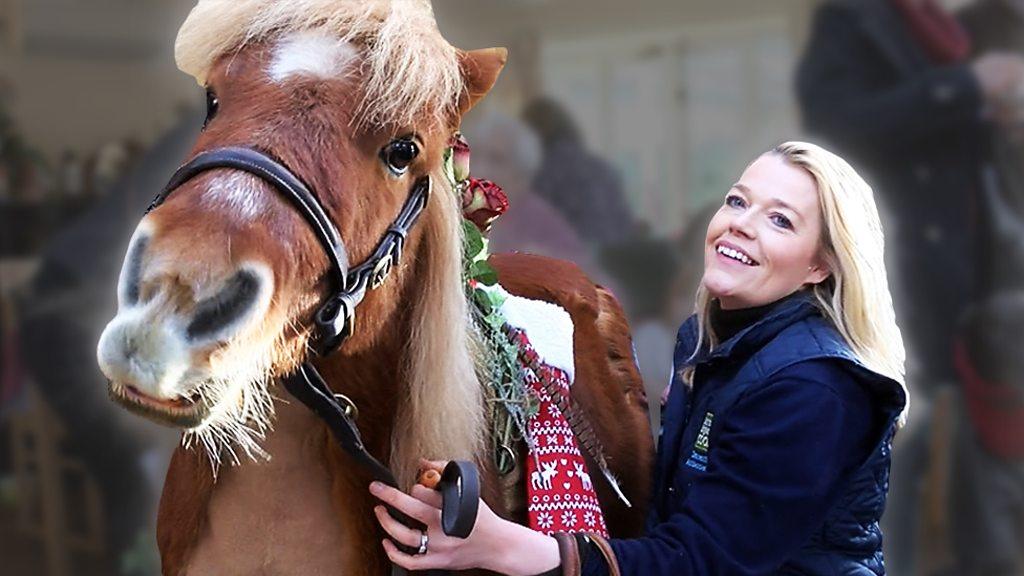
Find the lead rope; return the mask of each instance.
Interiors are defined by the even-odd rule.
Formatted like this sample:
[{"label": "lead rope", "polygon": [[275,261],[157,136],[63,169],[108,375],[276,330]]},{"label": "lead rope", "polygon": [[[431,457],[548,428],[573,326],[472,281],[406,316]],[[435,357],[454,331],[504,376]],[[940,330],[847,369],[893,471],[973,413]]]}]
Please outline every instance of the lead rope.
[{"label": "lead rope", "polygon": [[[370,472],[373,479],[399,489],[392,471],[366,450],[354,418],[356,406],[344,396],[332,393],[318,371],[307,361],[294,373],[283,380],[287,390],[323,420],[342,449]],[[479,475],[475,465],[467,461],[450,461],[443,472],[437,488],[442,494],[442,529],[446,535],[459,538],[467,538],[475,525],[478,509],[480,489]],[[405,526],[425,532],[426,526],[388,505],[387,509],[390,515]],[[392,575],[403,576],[406,570],[392,564]],[[404,552],[411,554],[417,550],[396,542],[396,546]]]}]

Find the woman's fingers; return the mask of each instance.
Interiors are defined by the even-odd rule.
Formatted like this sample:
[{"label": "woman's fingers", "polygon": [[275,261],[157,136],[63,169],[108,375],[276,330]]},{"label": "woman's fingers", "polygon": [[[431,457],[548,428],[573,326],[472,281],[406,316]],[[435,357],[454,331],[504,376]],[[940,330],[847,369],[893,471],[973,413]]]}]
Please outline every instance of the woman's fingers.
[{"label": "woman's fingers", "polygon": [[385,531],[396,541],[404,545],[414,549],[418,549],[421,543],[421,537],[424,532],[420,530],[408,527],[399,522],[390,515],[384,506],[375,506],[374,512],[379,522]]},{"label": "woman's fingers", "polygon": [[448,568],[446,556],[428,553],[423,555],[413,555],[402,553],[390,540],[383,540],[383,547],[390,560],[395,564],[409,570],[418,570],[439,569]]},{"label": "woman's fingers", "polygon": [[442,508],[443,501],[442,494],[437,490],[418,484],[412,487],[411,492],[411,496],[435,508],[440,509]]},{"label": "woman's fingers", "polygon": [[398,490],[379,482],[373,482],[370,486],[370,492],[383,502],[399,510],[412,518],[429,525],[433,520],[436,524],[439,508],[429,505]]}]

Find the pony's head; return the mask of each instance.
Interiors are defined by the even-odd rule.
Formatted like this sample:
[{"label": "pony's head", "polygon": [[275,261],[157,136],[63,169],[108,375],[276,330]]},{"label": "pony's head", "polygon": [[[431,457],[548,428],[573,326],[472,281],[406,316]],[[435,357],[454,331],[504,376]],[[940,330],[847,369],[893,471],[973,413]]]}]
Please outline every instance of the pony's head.
[{"label": "pony's head", "polygon": [[[463,403],[479,403],[460,275],[461,241],[458,202],[443,175],[443,153],[462,116],[493,85],[506,57],[503,49],[460,52],[440,37],[428,2],[417,0],[201,0],[182,28],[177,43],[178,64],[208,90],[208,119],[192,155],[227,146],[255,149],[287,166],[314,194],[339,232],[348,261],[355,265],[369,257],[417,182],[429,177],[435,187],[424,212],[405,243],[405,255],[382,287],[369,293],[359,308],[356,331],[336,354],[357,355],[384,341],[404,340],[399,361],[410,384],[401,408],[410,414],[403,422],[419,437],[412,448],[427,456],[444,435],[458,437],[463,405],[445,433],[415,423],[416,414],[452,397],[465,396]],[[310,353],[312,317],[333,286],[328,257],[307,222],[273,186],[247,172],[217,168],[189,178],[141,221],[130,243],[118,286],[118,314],[103,331],[97,355],[115,401],[149,418],[185,429],[216,453],[236,445],[251,454],[272,416],[271,381],[296,369]],[[470,417],[462,434],[470,444],[480,422]],[[393,334],[399,319],[412,328],[409,335]]]}]

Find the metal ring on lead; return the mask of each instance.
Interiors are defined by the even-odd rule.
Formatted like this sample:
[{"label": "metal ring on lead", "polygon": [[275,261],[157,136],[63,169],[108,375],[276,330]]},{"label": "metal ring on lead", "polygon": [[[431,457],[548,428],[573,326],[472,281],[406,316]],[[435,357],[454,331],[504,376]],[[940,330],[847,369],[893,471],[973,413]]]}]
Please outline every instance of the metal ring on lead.
[{"label": "metal ring on lead", "polygon": [[427,553],[428,547],[428,536],[426,531],[422,531],[420,539],[420,545],[416,553],[418,555],[423,555]]},{"label": "metal ring on lead", "polygon": [[358,408],[352,400],[344,394],[334,393],[333,396],[343,409],[346,416],[347,416],[353,420],[357,420],[359,416],[359,412]]}]

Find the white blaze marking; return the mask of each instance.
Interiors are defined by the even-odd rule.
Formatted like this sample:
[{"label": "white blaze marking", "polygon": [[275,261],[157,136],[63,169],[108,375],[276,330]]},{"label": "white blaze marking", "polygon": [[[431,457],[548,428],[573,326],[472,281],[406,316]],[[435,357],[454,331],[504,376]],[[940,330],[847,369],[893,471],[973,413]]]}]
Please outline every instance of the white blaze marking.
[{"label": "white blaze marking", "polygon": [[306,31],[293,34],[284,38],[277,46],[268,73],[273,80],[279,83],[293,76],[304,75],[327,79],[341,77],[349,66],[356,58],[358,53],[355,47],[334,37],[324,31]]}]

